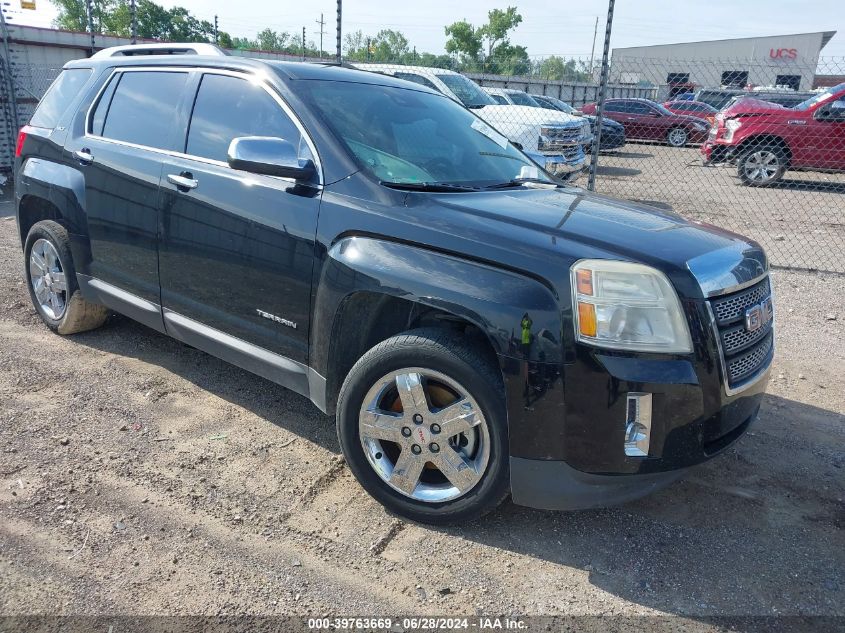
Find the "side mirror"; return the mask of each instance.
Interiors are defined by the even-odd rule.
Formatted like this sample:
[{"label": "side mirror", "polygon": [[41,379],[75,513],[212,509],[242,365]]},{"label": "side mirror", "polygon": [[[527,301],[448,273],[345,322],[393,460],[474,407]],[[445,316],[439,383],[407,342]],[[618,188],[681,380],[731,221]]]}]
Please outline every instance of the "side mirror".
[{"label": "side mirror", "polygon": [[228,151],[228,165],[233,168],[253,173],[290,178],[301,181],[306,181],[312,178],[316,171],[314,163],[309,159],[299,158],[297,149],[291,142],[275,137],[250,136],[234,138],[230,144]]}]

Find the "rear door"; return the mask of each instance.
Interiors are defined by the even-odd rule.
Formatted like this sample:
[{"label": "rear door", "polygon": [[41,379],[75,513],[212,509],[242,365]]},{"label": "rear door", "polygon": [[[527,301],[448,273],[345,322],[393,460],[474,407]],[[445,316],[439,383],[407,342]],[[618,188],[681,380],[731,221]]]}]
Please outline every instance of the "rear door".
[{"label": "rear door", "polygon": [[[298,184],[289,179],[234,170],[227,163],[227,150],[233,138],[248,136],[281,137],[299,146],[301,156],[315,159],[314,150],[291,111],[269,85],[239,73],[209,70],[201,72],[195,97],[188,109],[190,118],[187,130],[182,131],[179,154],[167,158],[162,177],[160,263],[162,299],[167,330],[192,344],[242,365],[231,353],[239,354],[247,343],[304,364],[307,360],[311,279],[321,187]],[[213,338],[239,348],[235,351],[207,348]],[[273,377],[284,384],[284,377]]]},{"label": "rear door", "polygon": [[67,146],[85,179],[85,203],[92,258],[89,270],[96,288],[115,307],[150,326],[162,329],[159,306],[160,298],[158,267],[157,217],[159,197],[159,184],[164,157],[174,146],[174,125],[178,104],[185,91],[189,73],[183,70],[125,68],[116,70],[107,82],[87,115],[84,135],[69,140]]}]

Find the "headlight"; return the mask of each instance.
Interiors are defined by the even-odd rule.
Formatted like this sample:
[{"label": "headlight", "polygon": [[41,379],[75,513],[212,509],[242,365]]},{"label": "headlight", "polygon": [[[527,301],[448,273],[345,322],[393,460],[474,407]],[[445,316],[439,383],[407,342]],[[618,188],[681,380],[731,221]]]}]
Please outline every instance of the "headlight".
[{"label": "headlight", "polygon": [[688,353],[692,351],[690,333],[677,294],[664,274],[653,268],[640,264],[610,260],[581,260],[572,266],[571,273],[576,338],[581,342],[613,349],[671,353]]},{"label": "headlight", "polygon": [[731,142],[733,138],[734,132],[740,128],[742,124],[739,119],[728,119],[725,123],[725,127],[726,131],[723,137],[725,141]]},{"label": "headlight", "polygon": [[581,130],[582,137],[587,138],[591,136],[592,134],[592,130],[590,125],[588,121],[584,120],[582,124],[582,132]]}]

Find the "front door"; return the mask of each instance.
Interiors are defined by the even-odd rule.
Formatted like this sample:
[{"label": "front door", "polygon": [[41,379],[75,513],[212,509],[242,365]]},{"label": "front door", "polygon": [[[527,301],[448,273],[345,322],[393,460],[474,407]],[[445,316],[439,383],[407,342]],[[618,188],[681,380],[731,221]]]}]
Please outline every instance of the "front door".
[{"label": "front door", "polygon": [[[303,364],[307,363],[311,281],[321,187],[301,184],[286,179],[234,170],[226,164],[228,147],[233,138],[248,136],[279,137],[301,146],[303,156],[313,157],[301,131],[271,87],[231,72],[209,71],[201,76],[181,154],[168,157],[162,172],[160,266],[162,300],[168,332],[244,366],[230,354],[246,350],[254,356],[258,348]],[[207,347],[216,344],[196,337],[224,341],[228,351]]]},{"label": "front door", "polygon": [[[139,305],[158,305],[160,300],[157,252],[157,219],[160,175],[167,150],[172,149],[174,121],[178,103],[184,92],[189,74],[183,71],[125,69],[116,72],[106,84],[91,112],[84,134],[70,141],[67,146],[85,179],[86,211],[92,259],[88,273],[99,282],[105,282],[106,296],[127,298],[125,293],[144,300]],[[161,329],[161,316],[152,309],[131,314],[148,325]],[[132,309],[121,304],[122,310]]]}]

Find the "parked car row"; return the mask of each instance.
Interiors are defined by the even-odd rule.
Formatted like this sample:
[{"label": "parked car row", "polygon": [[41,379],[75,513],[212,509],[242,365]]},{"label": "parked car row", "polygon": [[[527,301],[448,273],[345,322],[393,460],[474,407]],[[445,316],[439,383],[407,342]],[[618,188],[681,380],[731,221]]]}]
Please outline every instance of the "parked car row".
[{"label": "parked car row", "polygon": [[[485,87],[484,90],[499,103],[515,105],[519,104],[530,105],[534,107],[555,110],[577,116],[582,116],[589,122],[592,136],[596,136],[595,126],[596,122],[596,117],[579,112],[569,104],[559,99],[552,97],[540,95],[530,95],[522,91],[517,90]],[[626,142],[624,126],[611,119],[603,119],[601,131],[600,149],[604,151],[621,148]],[[592,147],[592,143],[588,143],[585,149],[589,153]]]},{"label": "parked car row", "polygon": [[[665,142],[674,147],[683,147],[691,143],[700,143],[705,140],[710,126],[704,118],[672,112],[662,105],[650,100],[641,98],[629,98],[627,99],[609,99],[605,101],[604,116],[623,124],[627,138],[633,139]],[[595,114],[598,104],[592,103],[582,107],[582,111],[587,114]]]},{"label": "parked car row", "polygon": [[582,118],[556,110],[541,109],[531,102],[519,104],[514,102],[500,103],[469,78],[451,70],[423,67],[382,64],[353,64],[357,68],[390,76],[419,84],[434,90],[473,110],[480,118],[492,126],[488,133],[501,135],[531,155],[548,171],[557,176],[567,178],[580,173],[586,161],[585,147],[592,142],[592,133],[589,123]]}]

